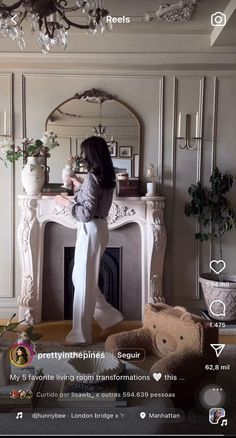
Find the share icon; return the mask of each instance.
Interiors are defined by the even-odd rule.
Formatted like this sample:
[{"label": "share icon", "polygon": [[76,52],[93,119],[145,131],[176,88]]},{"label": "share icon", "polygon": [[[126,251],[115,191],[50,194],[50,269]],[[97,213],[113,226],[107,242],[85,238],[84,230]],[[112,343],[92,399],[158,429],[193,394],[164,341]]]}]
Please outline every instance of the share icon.
[{"label": "share icon", "polygon": [[216,356],[218,358],[222,352],[225,346],[225,344],[210,344],[213,349],[215,350]]}]

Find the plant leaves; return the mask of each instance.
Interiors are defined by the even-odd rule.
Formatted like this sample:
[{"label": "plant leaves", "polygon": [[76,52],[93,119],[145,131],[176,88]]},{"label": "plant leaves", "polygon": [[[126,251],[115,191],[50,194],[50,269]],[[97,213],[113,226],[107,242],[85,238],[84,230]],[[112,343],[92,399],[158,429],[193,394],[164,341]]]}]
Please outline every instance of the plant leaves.
[{"label": "plant leaves", "polygon": [[233,176],[229,173],[223,174],[217,166],[213,171],[209,179],[210,187],[206,188],[202,187],[201,182],[197,182],[196,184],[192,184],[188,189],[188,193],[191,198],[190,202],[186,203],[184,208],[184,212],[187,217],[193,217],[199,224],[202,232],[195,233],[195,239],[202,241],[207,241],[211,239],[221,239],[225,233],[233,230],[236,226],[236,214],[230,202],[224,195],[229,192],[233,184]]}]

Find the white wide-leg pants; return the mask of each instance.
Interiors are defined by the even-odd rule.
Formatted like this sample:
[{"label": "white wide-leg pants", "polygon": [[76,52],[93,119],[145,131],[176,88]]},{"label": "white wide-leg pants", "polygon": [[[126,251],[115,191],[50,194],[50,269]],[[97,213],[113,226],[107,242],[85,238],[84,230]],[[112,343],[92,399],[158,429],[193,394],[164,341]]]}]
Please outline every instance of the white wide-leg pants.
[{"label": "white wide-leg pants", "polygon": [[106,248],[108,241],[108,227],[105,219],[94,219],[84,224],[83,222],[78,230],[75,252],[74,269],[73,267],[72,279],[75,289],[73,305],[73,327],[65,339],[69,343],[92,343],[92,322],[93,316],[101,328],[105,329],[116,324],[124,319],[123,315],[116,309],[107,302],[104,296],[101,292],[98,285],[100,263],[101,257]]}]

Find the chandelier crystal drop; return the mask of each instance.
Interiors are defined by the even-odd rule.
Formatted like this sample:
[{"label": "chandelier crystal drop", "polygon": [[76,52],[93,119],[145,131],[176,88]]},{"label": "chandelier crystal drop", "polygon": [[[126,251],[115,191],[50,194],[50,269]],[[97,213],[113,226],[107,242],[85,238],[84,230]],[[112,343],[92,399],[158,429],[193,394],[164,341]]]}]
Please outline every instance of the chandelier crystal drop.
[{"label": "chandelier crystal drop", "polygon": [[[18,41],[19,48],[23,50],[26,45],[24,37],[23,25],[25,21],[31,21],[31,29],[32,33],[38,32],[37,37],[37,41],[40,46],[43,53],[48,53],[54,46],[66,48],[67,44],[68,30],[72,27],[86,30],[90,34],[95,35],[99,33],[103,34],[106,30],[111,32],[112,28],[111,23],[107,23],[107,17],[110,13],[104,7],[103,0],[22,0],[16,1],[9,6],[7,1],[0,0],[0,34],[5,37]],[[77,17],[74,15],[78,12],[81,14]]]}]

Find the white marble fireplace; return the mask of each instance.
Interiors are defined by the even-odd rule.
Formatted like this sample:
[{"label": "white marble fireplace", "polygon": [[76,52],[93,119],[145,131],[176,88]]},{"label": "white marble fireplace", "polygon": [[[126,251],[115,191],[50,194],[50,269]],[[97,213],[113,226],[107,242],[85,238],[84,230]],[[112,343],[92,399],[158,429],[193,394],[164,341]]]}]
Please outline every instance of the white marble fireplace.
[{"label": "white marble fireplace", "polygon": [[[19,319],[29,318],[33,324],[42,322],[42,292],[44,241],[44,230],[47,222],[55,222],[72,229],[76,229],[80,224],[76,222],[67,209],[56,204],[53,196],[35,196],[23,195],[18,197],[20,210],[20,224],[18,230],[18,237],[21,267],[21,293],[18,300],[19,306]],[[141,246],[141,299],[142,313],[147,302],[164,301],[162,285],[164,256],[166,244],[166,232],[163,217],[165,197],[118,198],[114,197],[108,219],[109,230],[111,231],[130,223],[136,223],[140,226]]]}]

